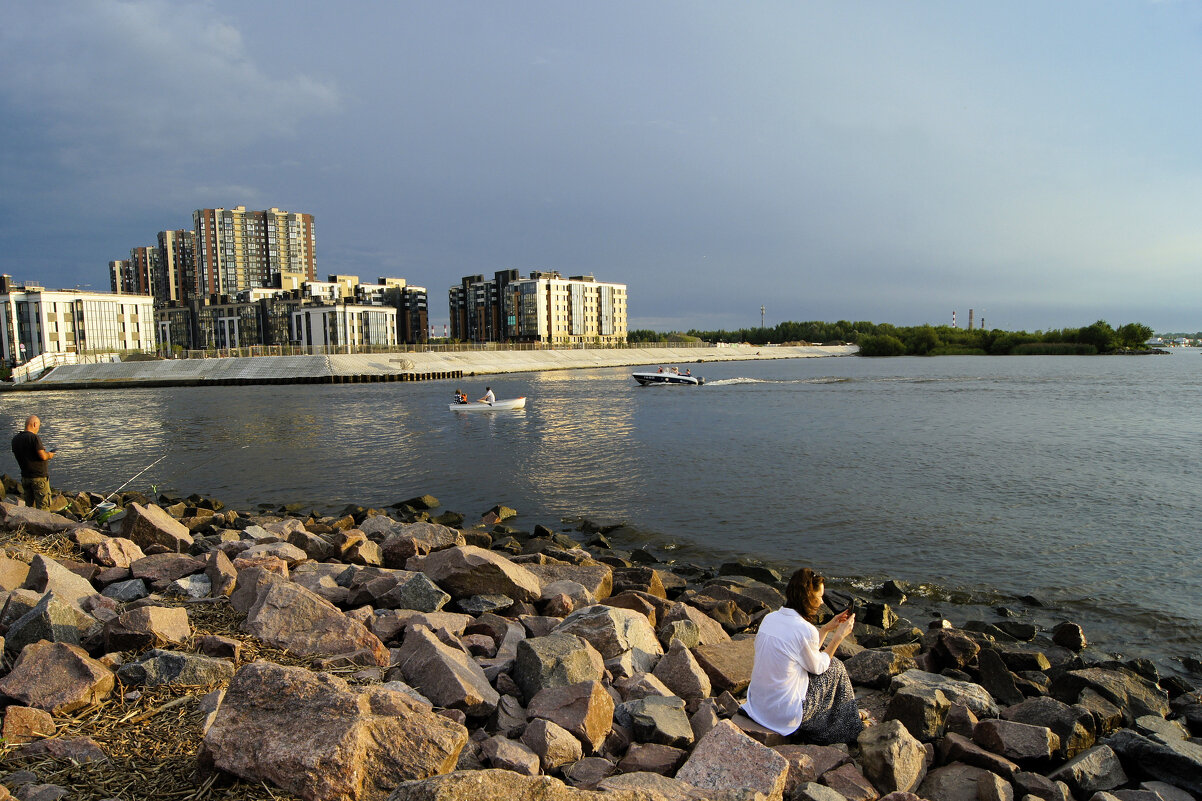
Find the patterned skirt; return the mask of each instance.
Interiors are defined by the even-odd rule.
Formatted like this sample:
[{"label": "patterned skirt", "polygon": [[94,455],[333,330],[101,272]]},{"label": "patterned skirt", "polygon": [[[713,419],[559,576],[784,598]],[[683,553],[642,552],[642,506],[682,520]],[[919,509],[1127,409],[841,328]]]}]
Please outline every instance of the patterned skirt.
[{"label": "patterned skirt", "polygon": [[863,728],[852,686],[843,663],[835,658],[831,658],[829,667],[823,674],[811,674],[803,712],[803,721],[791,737],[801,742],[824,745],[854,742]]}]

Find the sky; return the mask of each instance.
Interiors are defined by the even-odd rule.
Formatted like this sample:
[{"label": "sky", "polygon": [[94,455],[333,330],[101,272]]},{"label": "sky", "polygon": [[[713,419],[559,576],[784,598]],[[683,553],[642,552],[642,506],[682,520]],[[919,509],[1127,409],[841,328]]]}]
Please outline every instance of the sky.
[{"label": "sky", "polygon": [[1024,331],[1141,321],[1159,332],[1202,330],[1199,272],[1202,246],[1202,4],[1190,1],[784,2],[466,2],[146,0],[42,0],[6,6],[0,45],[0,272],[55,288],[109,289],[108,265],[167,229],[190,228],[193,209],[213,207],[277,208],[315,215],[318,273],[399,277],[429,290],[431,323],[447,322],[447,290],[467,275],[550,270],[628,284],[630,328],[730,330],[786,321],[866,320],[901,325],[967,323],[969,308],[990,327]]}]

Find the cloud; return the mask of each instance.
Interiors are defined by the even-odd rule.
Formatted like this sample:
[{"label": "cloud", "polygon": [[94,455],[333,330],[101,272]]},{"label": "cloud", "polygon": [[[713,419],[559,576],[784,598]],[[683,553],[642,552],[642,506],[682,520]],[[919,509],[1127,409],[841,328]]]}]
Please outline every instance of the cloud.
[{"label": "cloud", "polygon": [[100,0],[91,2],[25,4],[9,11],[0,41],[0,101],[14,114],[41,122],[61,164],[85,171],[94,159],[167,157],[192,153],[209,154],[269,137],[294,136],[305,118],[332,113],[339,108],[339,93],[332,82],[307,75],[271,75],[253,59],[239,30],[203,4],[139,0],[135,2]]}]

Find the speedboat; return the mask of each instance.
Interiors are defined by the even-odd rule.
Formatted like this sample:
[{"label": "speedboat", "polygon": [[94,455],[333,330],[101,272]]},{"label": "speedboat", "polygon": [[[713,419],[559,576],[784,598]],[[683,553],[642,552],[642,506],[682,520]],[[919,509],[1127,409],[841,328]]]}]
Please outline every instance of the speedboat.
[{"label": "speedboat", "polygon": [[500,399],[490,402],[453,403],[448,405],[451,411],[464,412],[495,411],[500,410],[519,410],[525,408],[526,400],[525,396],[511,399]]},{"label": "speedboat", "polygon": [[687,373],[680,373],[675,367],[668,370],[663,370],[655,372],[648,372],[632,373],[632,377],[641,385],[664,384],[699,385],[704,384],[704,378],[693,376]]}]

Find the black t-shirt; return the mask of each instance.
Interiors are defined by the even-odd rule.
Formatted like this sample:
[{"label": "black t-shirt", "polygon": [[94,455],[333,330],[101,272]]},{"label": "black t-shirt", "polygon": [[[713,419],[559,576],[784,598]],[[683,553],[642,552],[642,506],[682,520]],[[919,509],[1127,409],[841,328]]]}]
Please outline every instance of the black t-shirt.
[{"label": "black t-shirt", "polygon": [[27,431],[23,431],[14,436],[12,443],[12,450],[20,466],[22,477],[48,477],[46,461],[40,458],[39,451],[43,449],[40,439],[37,435]]}]

